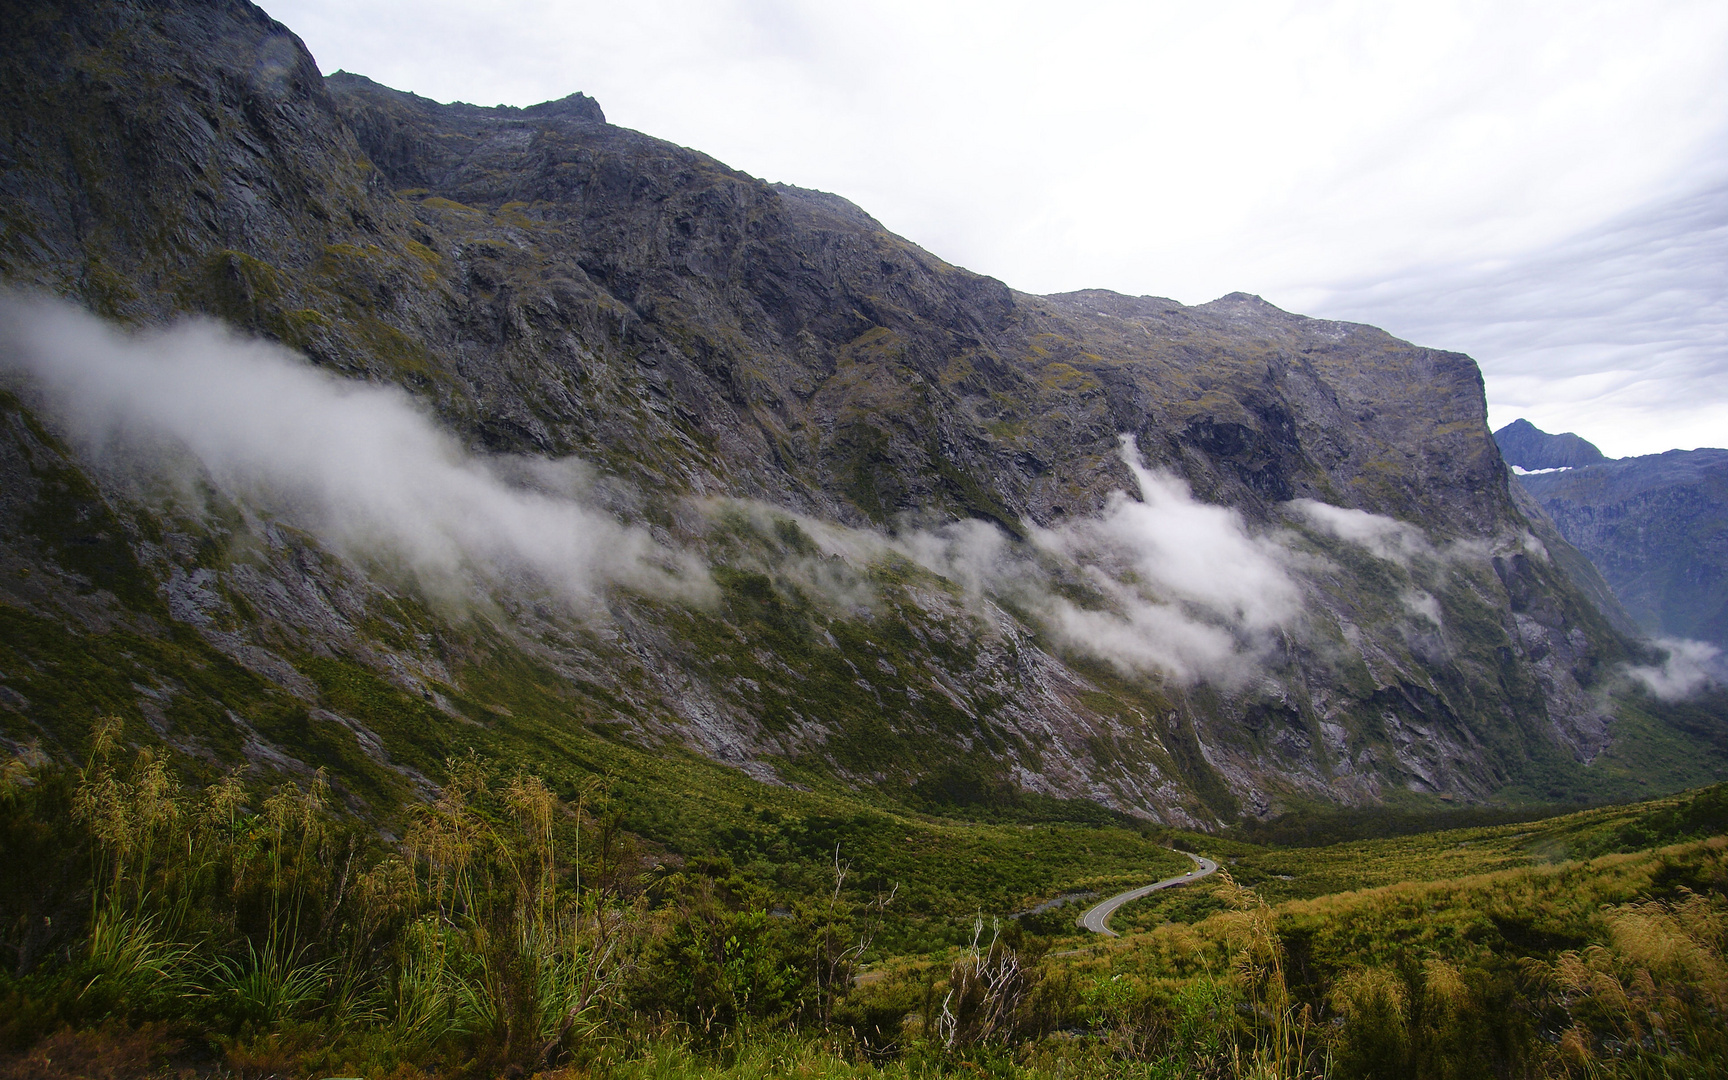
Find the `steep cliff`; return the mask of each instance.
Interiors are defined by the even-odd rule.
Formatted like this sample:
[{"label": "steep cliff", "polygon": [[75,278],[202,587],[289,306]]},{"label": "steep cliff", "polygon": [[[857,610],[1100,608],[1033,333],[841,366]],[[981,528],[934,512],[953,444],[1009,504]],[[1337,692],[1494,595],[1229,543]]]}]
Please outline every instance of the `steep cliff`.
[{"label": "steep cliff", "polygon": [[[1209,823],[1294,802],[1594,795],[1709,780],[1722,763],[1617,674],[1642,654],[1571,581],[1561,540],[1533,536],[1486,424],[1480,375],[1468,357],[1414,347],[1371,327],[1306,319],[1239,293],[1199,307],[1093,291],[1037,298],[942,262],[834,195],[763,183],[698,153],[614,126],[581,94],[527,109],[440,105],[342,73],[323,79],[295,37],[248,3],[11,4],[1,86],[0,275],[138,328],[198,312],[299,352],[336,384],[203,331],[120,340],[28,304],[8,307],[4,555],[6,738],[72,756],[97,712],[127,716],[137,736],[270,770],[334,767],[357,809],[422,792],[454,749],[600,768],[627,749],[676,756],[681,745],[759,777],[924,807],[1074,797],[1165,820]],[[139,351],[189,381],[158,403],[148,383],[91,411]],[[349,469],[330,458],[374,420],[444,472],[357,440]],[[573,580],[544,538],[566,528],[588,574]],[[359,400],[370,418],[316,437],[307,432]],[[331,475],[282,471],[289,449]],[[212,358],[201,371],[172,367],[184,352]],[[410,395],[356,398],[362,384]]]},{"label": "steep cliff", "polygon": [[1554,473],[1521,477],[1520,482],[1553,518],[1561,533],[1597,565],[1638,624],[1646,633],[1707,641],[1728,649],[1728,450],[1702,449],[1620,459]]}]

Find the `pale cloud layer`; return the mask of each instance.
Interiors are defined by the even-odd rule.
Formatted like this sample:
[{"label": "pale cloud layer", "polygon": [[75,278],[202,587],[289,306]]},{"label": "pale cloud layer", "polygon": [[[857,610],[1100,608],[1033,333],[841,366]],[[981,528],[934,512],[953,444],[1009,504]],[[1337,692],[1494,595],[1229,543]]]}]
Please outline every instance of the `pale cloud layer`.
[{"label": "pale cloud layer", "polygon": [[1687,639],[1661,638],[1654,642],[1666,655],[1659,666],[1632,666],[1625,669],[1628,675],[1646,687],[1653,695],[1666,702],[1684,700],[1712,685],[1721,685],[1728,681],[1728,667],[1720,650],[1711,644]]},{"label": "pale cloud layer", "polygon": [[191,467],[233,499],[307,531],[339,553],[401,566],[431,595],[456,600],[496,586],[548,591],[580,610],[593,609],[600,592],[611,585],[699,601],[715,594],[705,569],[692,558],[656,545],[644,530],[623,525],[581,499],[581,469],[576,463],[474,458],[399,389],[331,377],[282,347],[241,337],[215,324],[194,323],[128,334],[63,304],[0,296],[0,375],[38,394],[83,454],[128,459],[131,468],[173,477]]},{"label": "pale cloud layer", "polygon": [[267,9],[302,35],[326,72],[341,67],[438,99],[524,105],[581,90],[596,96],[614,122],[697,148],[758,176],[841,193],[938,255],[1036,293],[1097,286],[1197,303],[1240,288],[1304,313],[1371,320],[1422,344],[1471,352],[1484,366],[1496,424],[1525,414],[1549,430],[1575,430],[1619,455],[1722,441],[1728,421],[1723,332],[1722,186],[1728,171],[1728,7],[1717,0],[1388,4],[1357,0],[1266,0],[1229,4],[759,0],[499,0],[272,0]]},{"label": "pale cloud layer", "polygon": [[1374,323],[1406,338],[1472,353],[1484,369],[1493,428],[1523,416],[1548,432],[1576,431],[1614,457],[1728,444],[1728,183],[1728,179],[1620,216],[1541,251],[1511,259],[1414,267],[1380,280],[1367,279],[1314,291],[1306,308],[1333,317]]},{"label": "pale cloud layer", "polygon": [[[184,512],[205,513],[204,483],[216,486],[232,503],[308,533],[331,551],[408,577],[434,600],[486,603],[501,593],[562,600],[576,616],[600,617],[613,587],[701,606],[718,597],[699,544],[671,547],[598,506],[582,462],[474,456],[400,389],[330,376],[284,348],[201,321],[137,332],[118,329],[61,302],[0,294],[0,380],[53,420],[77,452]],[[1137,490],[1111,494],[1100,514],[1046,530],[1025,522],[1029,543],[1015,544],[993,524],[970,520],[890,535],[794,516],[814,544],[740,556],[849,612],[876,604],[869,566],[895,554],[957,583],[975,611],[1006,601],[1040,621],[1064,648],[1108,661],[1128,673],[1233,688],[1259,677],[1279,641],[1303,636],[1314,558],[1291,529],[1253,527],[1234,509],[1198,502],[1182,479],[1145,466],[1131,436],[1119,447]],[[1393,562],[1483,555],[1463,543],[1438,553],[1415,526],[1361,511],[1301,499],[1288,505],[1290,518]],[[1715,650],[1695,643],[1663,642],[1668,662],[1627,672],[1666,699],[1694,694],[1721,667]],[[711,499],[693,505],[712,524],[740,515],[763,537],[776,536],[787,511],[748,500]],[[1400,598],[1409,615],[1440,625],[1444,615],[1433,596],[1412,586]]]},{"label": "pale cloud layer", "polygon": [[[399,389],[331,376],[286,349],[202,321],[130,333],[57,301],[0,295],[0,378],[54,420],[79,454],[146,482],[143,488],[196,514],[205,510],[199,484],[211,483],[231,501],[303,531],[348,558],[405,572],[434,599],[483,602],[501,591],[560,597],[576,615],[598,615],[613,586],[702,605],[718,595],[698,552],[665,546],[592,504],[581,462],[475,457]],[[963,522],[894,537],[803,519],[806,529],[838,562],[794,553],[769,568],[844,607],[870,606],[874,598],[862,571],[891,552],[913,559],[961,585],[975,600],[1010,595],[1030,607],[1070,648],[1177,681],[1236,684],[1253,674],[1270,635],[1296,620],[1303,602],[1277,542],[1251,533],[1239,513],[1196,502],[1180,479],[1145,469],[1130,438],[1121,450],[1137,481],[1139,500],[1117,492],[1100,517],[1037,533],[1032,546],[1015,546],[990,524]],[[716,500],[700,506],[710,518],[743,513],[764,536],[785,512],[750,501]],[[1041,560],[1056,560],[1059,573],[1088,586],[1101,603],[1083,609],[1061,594]]]},{"label": "pale cloud layer", "polygon": [[1309,499],[1296,499],[1287,505],[1313,526],[1334,537],[1365,548],[1379,558],[1407,565],[1412,557],[1432,553],[1431,546],[1421,530],[1407,523],[1358,509],[1339,507]]},{"label": "pale cloud layer", "polygon": [[1283,567],[1282,549],[1269,538],[1250,534],[1240,514],[1230,508],[1195,501],[1186,483],[1170,474],[1145,468],[1132,437],[1122,436],[1120,452],[1136,481],[1138,500],[1118,491],[1111,496],[1100,518],[1034,534],[1034,544],[1115,572],[1112,577],[1134,581],[1152,596],[1203,609],[1234,625],[1256,632],[1286,625],[1300,607],[1300,595]]},{"label": "pale cloud layer", "polygon": [[[1007,597],[1036,614],[1066,647],[1104,659],[1127,672],[1157,674],[1180,684],[1240,685],[1260,671],[1265,652],[1280,632],[1296,627],[1304,606],[1290,551],[1276,537],[1253,532],[1236,510],[1197,502],[1180,478],[1146,468],[1131,437],[1122,437],[1121,455],[1136,480],[1136,493],[1114,492],[1098,518],[1076,520],[1052,530],[1025,523],[1031,546],[1015,548],[993,524],[963,520],[935,530],[909,530],[890,542],[894,549],[964,587],[970,595]],[[1102,602],[1081,607],[1056,587],[1045,559],[1067,569]]]}]

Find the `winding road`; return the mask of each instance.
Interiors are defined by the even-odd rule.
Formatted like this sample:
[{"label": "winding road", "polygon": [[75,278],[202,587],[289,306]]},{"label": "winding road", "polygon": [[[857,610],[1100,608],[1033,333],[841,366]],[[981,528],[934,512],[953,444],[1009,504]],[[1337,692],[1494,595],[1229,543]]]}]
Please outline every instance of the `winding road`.
[{"label": "winding road", "polygon": [[1195,862],[1197,868],[1181,875],[1163,880],[1115,895],[1101,902],[1084,912],[1079,921],[1079,925],[1092,932],[1112,936],[1119,936],[1107,926],[1108,919],[1123,905],[1160,889],[1187,884],[1211,874],[1217,870],[1217,864],[1213,861],[1197,855],[1182,852]]}]

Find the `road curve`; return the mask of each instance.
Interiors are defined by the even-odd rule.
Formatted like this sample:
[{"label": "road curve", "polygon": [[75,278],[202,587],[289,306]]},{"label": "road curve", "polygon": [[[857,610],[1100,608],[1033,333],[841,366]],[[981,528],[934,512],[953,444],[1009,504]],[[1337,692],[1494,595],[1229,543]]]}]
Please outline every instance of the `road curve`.
[{"label": "road curve", "polygon": [[1217,863],[1203,857],[1184,852],[1196,865],[1196,870],[1118,894],[1103,901],[1084,912],[1079,921],[1079,925],[1092,932],[1112,936],[1119,936],[1106,925],[1116,910],[1125,904],[1161,889],[1187,884],[1211,874],[1217,870]]}]

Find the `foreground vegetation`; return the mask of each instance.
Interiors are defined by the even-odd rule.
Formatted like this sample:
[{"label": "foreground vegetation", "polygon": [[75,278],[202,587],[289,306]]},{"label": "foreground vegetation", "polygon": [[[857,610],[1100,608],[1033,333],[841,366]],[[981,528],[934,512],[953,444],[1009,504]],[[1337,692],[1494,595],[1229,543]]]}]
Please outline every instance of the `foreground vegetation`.
[{"label": "foreground vegetation", "polygon": [[[337,811],[321,778],[263,788],[237,775],[185,788],[166,758],[121,746],[116,725],[100,731],[83,770],[12,760],[0,780],[7,973],[0,985],[0,1076],[729,1076],[1641,1076],[1728,1073],[1728,785],[1660,801],[1521,822],[1294,847],[1109,826],[967,825],[889,817],[895,861],[838,842],[819,865],[794,850],[761,852],[763,831],[705,853],[670,851],[630,830],[601,777],[558,795],[539,779],[468,756],[447,761],[438,799],[411,812],[400,837],[381,836]],[[1118,914],[1118,940],[1082,939],[1071,906],[1029,912],[1029,902],[1062,891],[1050,881],[1026,894],[1033,848],[1065,848],[1076,885],[1111,886],[1130,847],[1139,845],[1149,879],[1180,862],[1153,842],[1203,848],[1227,865],[1218,884],[1168,891]],[[930,883],[981,881],[959,939],[929,933],[934,911],[963,899]]]}]

